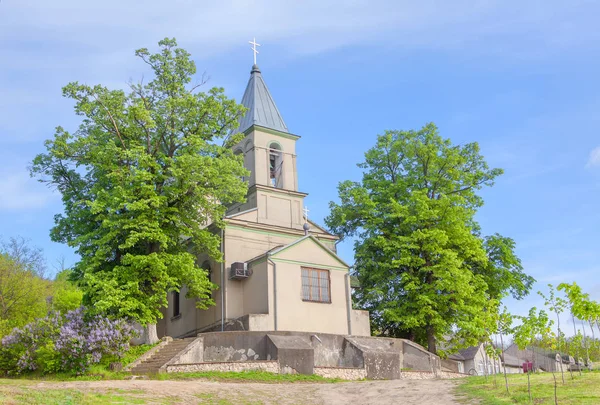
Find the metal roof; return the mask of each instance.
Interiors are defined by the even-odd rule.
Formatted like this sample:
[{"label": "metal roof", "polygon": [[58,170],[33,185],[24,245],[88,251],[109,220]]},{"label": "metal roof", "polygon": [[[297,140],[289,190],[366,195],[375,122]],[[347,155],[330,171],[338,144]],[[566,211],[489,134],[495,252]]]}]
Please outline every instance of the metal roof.
[{"label": "metal roof", "polygon": [[479,351],[481,344],[479,345],[470,347],[465,349],[459,350],[459,354],[466,360],[470,360],[474,358],[478,351]]},{"label": "metal roof", "polygon": [[242,99],[242,103],[248,110],[244,116],[240,119],[238,131],[243,132],[253,125],[256,125],[275,130],[288,133],[288,129],[262,77],[262,75],[257,65],[253,65],[249,81]]},{"label": "metal roof", "polygon": [[515,366],[520,367],[525,360],[519,359],[518,357],[510,355],[511,354],[504,353],[504,358],[503,360],[505,365],[510,366]]},{"label": "metal roof", "polygon": [[464,361],[466,359],[459,353],[456,353],[449,355],[448,358],[454,360],[460,361]]}]

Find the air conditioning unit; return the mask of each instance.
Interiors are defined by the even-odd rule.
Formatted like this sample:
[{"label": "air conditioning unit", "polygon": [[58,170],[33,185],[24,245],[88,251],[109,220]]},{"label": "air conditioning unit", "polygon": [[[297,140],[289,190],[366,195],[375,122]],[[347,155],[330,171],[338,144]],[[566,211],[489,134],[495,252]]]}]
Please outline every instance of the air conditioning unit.
[{"label": "air conditioning unit", "polygon": [[252,275],[252,270],[248,268],[247,263],[241,262],[234,262],[231,266],[231,270],[229,279],[234,280],[241,280],[246,279]]}]

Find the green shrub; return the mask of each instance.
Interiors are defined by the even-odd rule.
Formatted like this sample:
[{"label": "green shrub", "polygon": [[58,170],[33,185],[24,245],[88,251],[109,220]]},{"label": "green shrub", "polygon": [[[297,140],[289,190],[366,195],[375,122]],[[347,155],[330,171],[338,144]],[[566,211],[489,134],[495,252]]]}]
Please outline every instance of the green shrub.
[{"label": "green shrub", "polygon": [[121,358],[129,348],[129,343],[135,332],[129,324],[122,320],[113,320],[100,316],[85,318],[83,307],[63,315],[53,313],[21,328],[14,329],[12,333],[3,338],[0,350],[0,369],[7,374],[17,374],[38,370],[44,373],[61,371],[82,374],[92,364],[99,363],[104,356]]}]

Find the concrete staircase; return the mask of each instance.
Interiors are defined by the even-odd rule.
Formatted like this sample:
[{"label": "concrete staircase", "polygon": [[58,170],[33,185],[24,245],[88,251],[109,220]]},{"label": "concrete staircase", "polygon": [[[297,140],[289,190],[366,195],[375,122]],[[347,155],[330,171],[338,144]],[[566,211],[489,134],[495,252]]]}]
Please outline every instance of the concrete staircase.
[{"label": "concrete staircase", "polygon": [[149,374],[158,373],[160,368],[164,365],[196,339],[195,336],[191,338],[179,339],[174,339],[154,353],[151,357],[134,367],[131,371],[132,374]]}]

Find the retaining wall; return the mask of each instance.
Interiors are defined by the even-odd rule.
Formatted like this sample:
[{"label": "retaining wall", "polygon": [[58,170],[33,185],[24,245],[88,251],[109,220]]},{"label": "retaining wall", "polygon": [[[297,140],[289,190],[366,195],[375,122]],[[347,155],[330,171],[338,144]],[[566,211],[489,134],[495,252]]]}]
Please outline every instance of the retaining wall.
[{"label": "retaining wall", "polygon": [[277,373],[281,372],[277,361],[249,361],[245,362],[239,361],[234,362],[214,362],[206,363],[184,364],[179,364],[167,365],[166,370],[167,373],[187,373],[194,372],[217,371],[224,372],[231,371],[236,372],[256,370]]},{"label": "retaining wall", "polygon": [[[349,336],[329,334],[318,334],[303,332],[224,331],[199,334],[194,345],[189,347],[164,366],[169,373],[174,367],[184,365],[186,370],[196,370],[189,365],[199,364],[198,370],[216,370],[210,364],[220,364],[228,370],[237,370],[238,364],[243,371],[249,367],[258,367],[261,362],[277,361],[279,373],[325,374],[344,379],[390,379],[409,378],[410,373],[405,376],[400,372],[404,369],[435,374],[441,372],[441,365],[439,357],[427,352],[423,347],[403,339]],[[223,366],[223,364],[234,364],[231,366]]]},{"label": "retaining wall", "polygon": [[366,369],[362,368],[348,368],[326,367],[314,367],[314,374],[321,376],[325,378],[334,378],[346,380],[362,380],[367,378],[367,373]]}]

